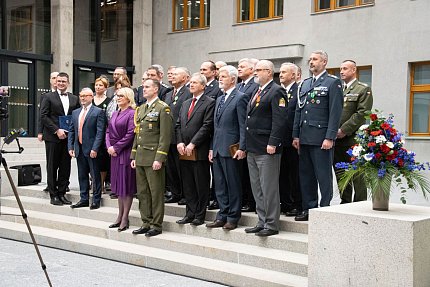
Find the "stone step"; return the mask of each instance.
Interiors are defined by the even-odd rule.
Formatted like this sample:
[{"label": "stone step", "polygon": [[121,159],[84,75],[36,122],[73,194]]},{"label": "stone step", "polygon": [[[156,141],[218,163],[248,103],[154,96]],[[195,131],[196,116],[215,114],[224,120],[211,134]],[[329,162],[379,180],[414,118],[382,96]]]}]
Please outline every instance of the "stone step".
[{"label": "stone step", "polygon": [[[38,244],[119,261],[127,263],[183,275],[234,286],[308,286],[306,277],[231,262],[176,252],[162,248],[156,248],[143,245],[93,236],[36,226],[31,226]],[[25,225],[19,223],[0,220],[0,232],[4,238],[30,242],[30,238]],[[153,238],[137,239],[148,241],[157,241],[161,239]],[[130,236],[127,234],[116,234],[122,236]]]},{"label": "stone step", "polygon": [[[38,226],[104,238],[169,250],[198,256],[258,267],[263,266],[271,270],[302,276],[307,276],[307,255],[281,250],[270,249],[262,247],[252,246],[246,244],[213,239],[167,231],[151,240],[149,240],[144,236],[140,236],[132,235],[131,230],[138,226],[131,226],[130,230],[119,233],[116,229],[108,229],[106,222],[83,218],[79,218],[61,215],[52,216],[52,214],[30,210],[32,211],[26,211],[29,221],[32,226]],[[3,207],[3,213],[14,214],[20,214],[20,210],[16,208]],[[22,217],[8,216],[11,221],[20,223],[24,223]]]},{"label": "stone step", "polygon": [[[288,251],[298,253],[307,254],[307,250],[308,238],[307,234],[292,232],[282,231],[277,235],[266,238],[261,238],[252,234],[247,234],[243,231],[247,226],[240,226],[236,229],[228,232],[219,228],[213,229],[208,229],[203,225],[195,227],[190,225],[180,225],[175,222],[180,217],[164,215],[163,230],[178,233],[231,242],[242,243],[249,245]],[[19,197],[25,209],[59,215],[88,219],[97,220],[106,222],[106,226],[115,221],[117,216],[117,208],[113,207],[102,207],[96,210],[89,210],[89,208],[72,209],[68,206],[54,206],[50,204],[49,199],[23,196]],[[133,226],[140,226],[141,222],[139,210],[132,209],[130,212],[130,224]],[[12,196],[2,197],[2,206],[11,207],[17,207],[16,198]]]},{"label": "stone step", "polygon": [[[302,233],[307,234],[308,228],[307,222],[298,222],[294,221],[294,217],[287,217],[281,214],[280,221],[280,230],[285,231]],[[29,197],[49,198],[49,194],[42,191],[47,185],[39,185],[21,187],[17,188],[20,195],[31,196]],[[170,216],[183,217],[185,214],[185,206],[180,206],[175,203],[165,204],[165,214]],[[258,218],[256,214],[252,212],[242,213],[242,215],[238,225],[249,226],[254,226],[257,224]],[[102,206],[111,207],[117,207],[117,200],[110,199],[110,198],[107,194],[102,196]],[[79,201],[79,191],[71,190],[66,196],[73,202]],[[208,210],[206,214],[206,220],[211,221],[215,221],[217,210]],[[138,210],[138,200],[135,199],[132,206],[132,210]]]}]

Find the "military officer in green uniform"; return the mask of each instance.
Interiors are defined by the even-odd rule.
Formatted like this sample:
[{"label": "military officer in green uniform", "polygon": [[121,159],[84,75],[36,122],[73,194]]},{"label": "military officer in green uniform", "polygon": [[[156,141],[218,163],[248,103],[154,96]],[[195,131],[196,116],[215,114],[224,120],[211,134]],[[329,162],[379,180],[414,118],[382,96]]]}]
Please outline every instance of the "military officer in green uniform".
[{"label": "military officer in green uniform", "polygon": [[131,167],[136,168],[137,196],[139,200],[139,208],[143,222],[141,228],[133,231],[132,234],[144,234],[148,237],[155,236],[162,233],[162,225],[164,214],[165,165],[170,144],[172,128],[172,119],[169,106],[158,98],[158,93],[160,86],[160,81],[153,79],[148,79],[143,83],[144,95],[147,102],[139,107],[135,114],[135,136],[131,156]]},{"label": "military officer in green uniform", "polygon": [[[360,126],[364,124],[365,120],[364,116],[366,111],[372,110],[373,98],[371,89],[367,84],[359,82],[356,78],[356,63],[352,60],[345,60],[341,65],[340,72],[341,78],[344,82],[344,91],[343,89],[344,100],[343,111],[341,116],[340,127],[338,130],[334,156],[334,165],[338,162],[349,162],[351,157],[346,153],[348,149],[356,143],[354,138],[356,133]],[[354,179],[353,183],[346,188],[341,195],[341,203],[347,203],[366,200],[367,198],[367,189],[361,177]],[[338,182],[342,171],[335,169]],[[352,187],[354,187],[354,197],[352,197]]]}]

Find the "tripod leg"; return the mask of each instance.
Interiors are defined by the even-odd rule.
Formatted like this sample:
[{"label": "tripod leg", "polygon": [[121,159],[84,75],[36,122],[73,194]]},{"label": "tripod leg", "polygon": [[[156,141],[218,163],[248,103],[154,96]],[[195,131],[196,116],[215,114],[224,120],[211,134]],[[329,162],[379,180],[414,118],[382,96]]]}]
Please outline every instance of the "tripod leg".
[{"label": "tripod leg", "polygon": [[33,244],[35,248],[38,257],[41,264],[42,269],[44,272],[48,282],[49,286],[52,287],[52,285],[44,263],[40,252],[34,236],[27,218],[27,214],[25,212],[17,191],[16,187],[13,181],[13,179],[8,168],[5,158],[1,157],[1,162],[5,170],[7,176],[12,188],[14,194],[21,213],[26,225]]}]

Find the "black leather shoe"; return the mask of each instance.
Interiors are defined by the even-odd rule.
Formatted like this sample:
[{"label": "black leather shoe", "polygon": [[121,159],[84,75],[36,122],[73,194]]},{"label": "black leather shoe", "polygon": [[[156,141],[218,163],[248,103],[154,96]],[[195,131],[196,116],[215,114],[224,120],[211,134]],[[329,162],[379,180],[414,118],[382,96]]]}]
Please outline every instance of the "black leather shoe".
[{"label": "black leather shoe", "polygon": [[92,203],[90,207],[90,211],[91,210],[99,209],[100,208],[100,204],[94,203]]},{"label": "black leather shoe", "polygon": [[118,228],[120,226],[120,222],[118,223],[114,223],[110,225],[109,224],[109,228]]},{"label": "black leather shoe", "polygon": [[206,224],[207,229],[208,228],[216,228],[223,227],[226,223],[224,221],[218,220],[214,220],[216,221]]},{"label": "black leather shoe", "polygon": [[183,198],[178,201],[178,205],[186,205],[186,201],[185,198]]},{"label": "black leather shoe", "polygon": [[63,205],[63,203],[59,198],[58,196],[55,196],[51,198],[50,202],[52,205],[56,205],[61,206]]},{"label": "black leather shoe", "polygon": [[70,192],[70,188],[67,186],[65,190],[66,192]]},{"label": "black leather shoe", "polygon": [[150,229],[149,231],[145,233],[146,238],[147,237],[150,237],[158,235],[162,233],[162,231],[160,230],[154,229]]},{"label": "black leather shoe", "polygon": [[67,205],[71,205],[73,203],[70,201],[63,195],[64,196],[60,196],[59,199],[63,204]]},{"label": "black leather shoe", "polygon": [[197,218],[193,220],[190,224],[190,225],[197,226],[204,224],[204,221],[200,219],[197,219]]},{"label": "black leather shoe", "polygon": [[217,201],[216,200],[214,201],[209,205],[207,209],[210,210],[214,210],[219,209],[219,206]]},{"label": "black leather shoe", "polygon": [[242,207],[241,211],[244,212],[255,212],[255,206],[247,205],[246,205]]},{"label": "black leather shoe", "polygon": [[47,187],[44,189],[42,190],[45,192],[49,192],[49,188]]},{"label": "black leather shoe", "polygon": [[237,225],[236,223],[227,222],[223,227],[223,229],[228,231],[236,229]]},{"label": "black leather shoe", "polygon": [[257,226],[250,228],[246,228],[245,231],[247,233],[256,233],[264,229],[265,228],[258,226]]},{"label": "black leather shoe", "polygon": [[181,219],[176,221],[176,223],[181,224],[185,224],[190,223],[194,220],[190,218],[185,216],[185,217]]},{"label": "black leather shoe", "polygon": [[180,198],[172,197],[168,198],[170,199],[165,200],[165,203],[176,203],[180,201]]},{"label": "black leather shoe", "polygon": [[136,235],[139,234],[143,234],[147,233],[150,229],[149,227],[140,227],[139,229],[131,231],[133,232],[131,233]]},{"label": "black leather shoe", "polygon": [[87,207],[89,206],[89,202],[87,201],[79,201],[79,202],[73,205],[71,205],[71,208],[76,208]]},{"label": "black leather shoe", "polygon": [[295,217],[295,221],[308,221],[309,217],[308,211],[304,211]]},{"label": "black leather shoe", "polygon": [[265,229],[261,230],[260,231],[255,233],[256,236],[265,237],[274,235],[279,234],[279,231],[275,230],[267,229],[269,228],[263,228]]},{"label": "black leather shoe", "polygon": [[297,209],[291,209],[293,210],[286,211],[285,214],[287,216],[296,216],[300,214],[300,211]]}]

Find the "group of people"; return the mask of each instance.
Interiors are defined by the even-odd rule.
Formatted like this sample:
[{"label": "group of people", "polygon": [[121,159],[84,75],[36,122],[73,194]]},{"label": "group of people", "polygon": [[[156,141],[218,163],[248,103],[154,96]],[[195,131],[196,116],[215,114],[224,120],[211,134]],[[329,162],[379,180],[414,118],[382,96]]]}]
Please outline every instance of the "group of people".
[{"label": "group of people", "polygon": [[[56,90],[44,95],[41,100],[41,122],[43,139],[46,144],[48,187],[53,205],[72,204],[65,196],[70,174],[70,157],[77,158],[81,198],[72,208],[88,206],[92,209],[99,209],[104,179],[109,171],[112,191],[118,198],[118,218],[109,227],[123,231],[129,227],[128,216],[134,194],[138,197],[142,226],[131,233],[152,236],[161,234],[165,203],[186,204],[185,214],[177,223],[197,226],[205,223],[206,209],[219,209],[214,221],[206,224],[206,228],[222,228],[227,231],[236,229],[242,212],[257,211],[258,224],[244,231],[263,237],[278,234],[280,214],[295,216],[296,221],[308,221],[310,209],[329,205],[333,195],[332,163],[347,160],[346,150],[354,143],[354,134],[364,122],[365,112],[371,110],[373,102],[371,88],[356,79],[356,64],[352,59],[342,62],[340,73],[342,81],[326,72],[328,57],[324,51],[314,51],[309,57],[309,66],[312,76],[302,81],[300,68],[292,63],[283,63],[279,70],[280,86],[274,80],[275,67],[271,61],[246,58],[239,60],[237,68],[222,62],[204,61],[198,73],[191,74],[187,68],[170,66],[167,73],[169,85],[162,82],[164,76],[163,67],[154,64],[143,73],[141,86],[133,90],[124,68],[118,67],[114,73],[115,85],[109,88],[107,78],[101,77],[95,81],[95,93],[89,88],[82,89],[78,97],[66,92],[69,84],[67,73],[59,73],[56,77]],[[342,194],[342,203],[367,199],[365,186],[358,180]],[[70,127],[66,130],[61,124],[65,115],[70,115]],[[89,174],[91,174],[93,194],[91,205],[89,198]],[[318,200],[318,189],[322,196]]]}]

